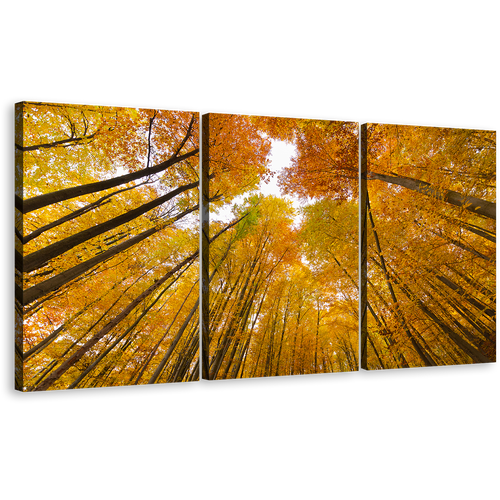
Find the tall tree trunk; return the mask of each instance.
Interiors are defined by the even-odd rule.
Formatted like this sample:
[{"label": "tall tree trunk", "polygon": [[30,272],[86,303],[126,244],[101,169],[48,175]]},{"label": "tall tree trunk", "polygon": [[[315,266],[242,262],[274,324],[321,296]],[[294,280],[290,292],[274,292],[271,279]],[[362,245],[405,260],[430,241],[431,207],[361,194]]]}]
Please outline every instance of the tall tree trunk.
[{"label": "tall tree trunk", "polygon": [[191,310],[189,314],[177,333],[167,351],[162,359],[158,365],[155,371],[149,380],[147,384],[154,384],[158,379],[163,371],[163,370],[171,355],[175,349],[189,323],[198,309],[199,305],[199,301],[198,300]]},{"label": "tall tree trunk", "polygon": [[279,375],[279,368],[283,343],[287,322],[289,312],[290,300],[290,295],[292,286],[290,286],[287,299],[287,303],[284,314],[283,320],[283,324],[279,346],[275,373],[275,377]]},{"label": "tall tree trunk", "polygon": [[198,256],[198,250],[168,272],[131,302],[114,318],[110,321],[96,334],[90,339],[71,356],[67,359],[48,377],[40,384],[36,387],[35,391],[41,391],[46,390],[70,368],[87,352],[124,319],[144,300],[167,281],[169,278],[192,260]]},{"label": "tall tree trunk", "polygon": [[470,344],[452,329],[442,321],[431,311],[427,307],[420,299],[415,299],[416,302],[419,308],[442,329],[442,331],[473,359],[475,361],[481,363],[487,363],[491,361],[483,352]]},{"label": "tall tree trunk", "polygon": [[[236,379],[244,356],[244,358],[246,363],[247,356],[255,325],[260,314],[261,308],[265,300],[269,285],[269,281],[268,281],[265,289],[260,299],[260,302],[251,326],[246,342],[239,359],[233,368],[231,378]],[[244,368],[243,366],[242,373],[243,375]]]},{"label": "tall tree trunk", "polygon": [[196,181],[179,187],[160,197],[135,209],[129,211],[105,222],[89,228],[74,235],[70,236],[23,257],[22,272],[30,272],[43,266],[50,260],[95,237],[128,222],[153,209],[184,192],[197,187],[200,182]]},{"label": "tall tree trunk", "polygon": [[95,193],[130,182],[143,177],[152,175],[163,171],[171,166],[198,154],[199,149],[197,148],[180,156],[176,156],[191,134],[193,119],[192,119],[186,135],[176,153],[169,159],[153,167],[144,169],[117,177],[110,179],[64,189],[23,200],[16,194],[15,204],[16,208],[25,214],[37,209],[62,201],[70,199],[87,194]]},{"label": "tall tree trunk", "polygon": [[[378,316],[369,302],[367,300],[367,307],[375,319],[379,328],[379,335],[383,338],[390,353],[391,353],[398,368],[409,368],[409,365],[403,353],[399,350],[395,348],[395,342],[393,335],[384,318],[383,315]],[[371,281],[367,278],[367,285],[370,285],[374,293],[385,309],[391,309],[391,307],[385,300]]]},{"label": "tall tree trunk", "polygon": [[358,290],[359,298],[359,370],[368,370],[367,359],[366,341],[368,336],[367,310],[367,288],[368,265],[367,254],[368,250],[367,235],[367,228],[368,196],[367,176],[368,162],[368,139],[367,126],[366,122],[360,122],[359,127],[359,221],[358,220],[359,227],[359,286]]},{"label": "tall tree trunk", "polygon": [[209,345],[210,341],[209,330],[209,323],[210,291],[208,274],[209,262],[209,213],[208,209],[209,203],[209,176],[210,164],[209,159],[210,113],[200,113],[200,120],[200,205],[201,209],[200,220],[200,372],[201,380],[206,381],[209,379]]},{"label": "tall tree trunk", "polygon": [[87,374],[91,372],[101,361],[105,357],[124,339],[132,332],[138,324],[155,304],[159,301],[163,294],[168,290],[169,286],[167,286],[148,307],[144,309],[142,313],[136,319],[132,324],[132,325],[127,328],[124,333],[118,336],[111,345],[104,350],[68,387],[68,389],[74,388],[85,378]]},{"label": "tall tree trunk", "polygon": [[147,358],[134,383],[136,386],[140,381],[140,380],[154,357],[159,347],[165,339],[183,308],[194,287],[198,282],[198,279],[188,293],[163,335],[154,347],[147,357]]},{"label": "tall tree trunk", "polygon": [[[24,361],[28,360],[34,355],[44,350],[49,345],[74,321],[91,307],[108,295],[113,290],[120,284],[116,282],[103,296],[98,298],[91,302],[47,337],[36,345],[23,354]],[[136,280],[125,289],[120,295],[106,310],[84,335],[85,336],[92,331],[95,326],[104,318],[119,301],[125,293],[147,274],[147,272],[145,272]],[[61,358],[65,356],[69,350],[67,350],[61,357]],[[78,339],[78,342],[82,339]]]},{"label": "tall tree trunk", "polygon": [[258,261],[256,257],[253,264],[248,271],[247,277],[238,297],[236,300],[237,308],[227,328],[221,344],[215,355],[210,368],[210,376],[213,381],[216,377],[221,367],[225,356],[233,339],[235,334],[238,330],[244,319],[248,317],[248,314],[245,314],[247,307],[251,306],[251,300],[252,294],[255,294],[255,288],[254,286],[260,274],[260,267],[253,277],[252,281],[250,283],[255,266]]},{"label": "tall tree trunk", "polygon": [[[91,348],[125,318],[145,299],[150,295],[174,274],[195,259],[199,254],[199,250],[197,250],[179,264],[173,268],[126,306],[121,313],[116,316],[110,321],[95,335],[90,339],[65,361],[48,377],[39,385],[34,390],[34,392],[45,391],[70,368]],[[229,224],[210,239],[210,243],[218,237],[245,217],[245,216]]]},{"label": "tall tree trunk", "polygon": [[[94,257],[36,285],[33,286],[23,292],[23,305],[29,304],[51,292],[58,289],[99,264],[130,248],[156,233],[168,226],[163,225],[149,229],[99,254]],[[169,224],[196,210],[198,207],[192,207],[170,220]]]},{"label": "tall tree trunk", "polygon": [[145,184],[145,182],[110,193],[91,203],[60,218],[53,222],[40,227],[24,237],[21,235],[20,241],[25,244],[39,236],[45,232],[58,226],[70,221],[95,209],[97,209],[111,202],[110,198],[116,195],[136,188]]},{"label": "tall tree trunk", "polygon": [[487,362],[491,361],[486,355],[482,349],[476,345],[477,341],[474,336],[467,331],[463,326],[456,322],[455,325],[469,340],[472,345],[470,345],[463,339],[428,307],[424,302],[415,295],[397,276],[394,276],[395,281],[403,292],[411,302],[416,303],[419,308],[431,319],[432,319],[438,327],[445,333],[476,362]]},{"label": "tall tree trunk", "polygon": [[[468,252],[478,257],[491,263],[495,262],[494,258],[486,256],[480,252],[456,239],[449,236],[443,234],[442,230],[436,231],[429,229],[429,231],[437,236],[459,248]],[[417,225],[421,226],[421,224],[417,222]]]},{"label": "tall tree trunk", "polygon": [[[433,301],[434,306],[440,311],[442,316],[467,338],[469,342],[478,347],[487,346],[495,350],[495,341],[492,342],[492,336],[486,326],[482,323],[466,308],[460,303],[453,298],[447,297],[447,291],[434,286],[429,280],[427,282],[431,289],[439,295],[437,297],[427,291],[427,294]],[[467,327],[461,324],[449,310],[449,308],[459,314],[479,335],[475,335],[470,332]]]},{"label": "tall tree trunk", "polygon": [[436,276],[436,278],[465,299],[468,302],[478,309],[480,311],[488,316],[494,320],[496,316],[496,312],[495,311],[468,294],[464,289],[457,285],[449,279],[444,276]]},{"label": "tall tree trunk", "polygon": [[484,284],[485,283],[480,283],[469,275],[465,274],[449,264],[444,264],[448,269],[465,281],[465,282],[473,287],[479,292],[490,299],[492,303],[496,303],[496,290],[494,291],[489,290]]},{"label": "tall tree trunk", "polygon": [[475,214],[483,215],[488,218],[496,220],[496,203],[491,202],[470,196],[466,196],[454,191],[442,189],[442,190],[434,188],[432,185],[426,182],[410,178],[398,176],[391,176],[374,172],[367,172],[367,179],[374,179],[389,183],[396,184],[418,192],[425,195],[451,204],[467,210]]},{"label": "tall tree trunk", "polygon": [[370,335],[368,334],[367,338],[375,354],[382,369],[386,369],[385,368],[384,364],[378,352],[372,339]]},{"label": "tall tree trunk", "polygon": [[376,260],[372,259],[376,264],[380,266],[383,272],[388,289],[392,298],[396,315],[401,322],[403,328],[408,338],[422,361],[424,362],[425,366],[435,366],[435,364],[431,358],[427,356],[411,333],[405,319],[402,314],[392,285],[382,252],[378,236],[371,211],[368,195],[367,196],[367,209],[374,236],[378,254],[380,261],[380,265]]}]

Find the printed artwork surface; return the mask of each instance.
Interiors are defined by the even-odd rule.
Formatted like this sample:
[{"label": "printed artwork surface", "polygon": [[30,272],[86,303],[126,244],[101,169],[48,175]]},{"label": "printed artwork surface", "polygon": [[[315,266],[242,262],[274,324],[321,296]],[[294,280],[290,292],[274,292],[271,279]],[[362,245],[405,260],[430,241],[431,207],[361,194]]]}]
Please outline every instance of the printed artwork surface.
[{"label": "printed artwork surface", "polygon": [[368,124],[362,126],[361,195],[362,215],[362,307],[361,366],[368,370],[495,362],[496,358],[496,269],[495,264],[496,230],[496,133],[491,131],[394,125]]},{"label": "printed artwork surface", "polygon": [[[496,133],[492,131],[368,123],[361,127],[361,173],[358,162],[358,124],[353,122],[209,113],[202,118],[202,174],[199,170],[199,114],[195,112],[28,102],[16,103],[15,155],[16,166],[15,207],[15,388],[23,392],[195,381],[200,378],[215,380],[343,372],[369,370],[496,362]],[[358,252],[361,256],[359,281]]]}]

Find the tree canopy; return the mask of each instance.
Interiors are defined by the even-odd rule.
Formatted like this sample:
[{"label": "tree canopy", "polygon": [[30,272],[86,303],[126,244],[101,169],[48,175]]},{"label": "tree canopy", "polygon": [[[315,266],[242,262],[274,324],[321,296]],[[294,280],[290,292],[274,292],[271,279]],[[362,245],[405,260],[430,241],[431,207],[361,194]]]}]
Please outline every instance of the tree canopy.
[{"label": "tree canopy", "polygon": [[[30,391],[191,381],[199,379],[200,364],[205,380],[354,371],[359,368],[380,369],[491,362],[496,361],[496,134],[492,131],[372,124],[361,127],[361,186],[358,165],[358,124],[351,122],[218,114],[204,115],[202,124],[203,152],[201,176],[199,169],[199,114],[190,112],[26,102],[16,105],[16,231],[16,389]],[[358,276],[358,212],[361,204],[361,281]],[[289,148],[289,160],[277,159],[281,146]],[[200,179],[202,219],[201,250],[199,237]],[[202,352],[199,360],[199,321],[202,326]],[[358,354],[358,326],[361,322],[361,350]],[[202,258],[200,299],[199,253]]]}]

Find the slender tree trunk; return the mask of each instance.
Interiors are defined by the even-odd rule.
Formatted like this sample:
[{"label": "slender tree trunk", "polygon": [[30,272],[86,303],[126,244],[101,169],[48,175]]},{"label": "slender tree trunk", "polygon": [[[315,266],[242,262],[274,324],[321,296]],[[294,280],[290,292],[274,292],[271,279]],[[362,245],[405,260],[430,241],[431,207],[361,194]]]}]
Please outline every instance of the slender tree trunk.
[{"label": "slender tree trunk", "polygon": [[158,342],[156,344],[151,352],[148,356],[141,370],[134,383],[136,386],[140,381],[140,380],[154,357],[159,347],[165,339],[183,308],[194,286],[198,283],[198,279],[188,293],[175,315],[165,332]]},{"label": "slender tree trunk", "polygon": [[491,202],[470,196],[465,196],[457,192],[449,190],[440,190],[435,188],[429,183],[415,179],[398,176],[390,176],[373,172],[367,172],[367,179],[374,179],[402,186],[433,198],[438,199],[467,210],[475,214],[483,215],[488,218],[496,220],[496,204]]},{"label": "slender tree trunk", "polygon": [[360,224],[359,233],[360,237],[359,268],[360,275],[359,280],[359,298],[360,348],[360,365],[361,369],[368,369],[367,360],[368,315],[367,308],[368,295],[367,256],[368,247],[367,236],[367,231],[368,227],[367,223],[368,209],[367,205],[368,197],[367,181],[368,135],[367,124],[362,124],[360,132],[360,155],[361,153],[360,164],[359,195],[360,201]]},{"label": "slender tree trunk", "polygon": [[436,276],[436,278],[458,294],[475,307],[480,311],[488,316],[494,320],[496,316],[496,312],[492,309],[483,304],[470,295],[462,288],[454,283],[450,280],[444,276]]},{"label": "slender tree trunk", "polygon": [[236,328],[241,332],[239,337],[233,342],[233,346],[230,354],[227,360],[225,369],[221,378],[226,379],[229,373],[231,367],[234,361],[234,358],[239,347],[241,343],[241,336],[243,336],[250,313],[252,309],[253,302],[259,283],[257,282],[253,287],[253,291],[251,291],[245,302],[245,308],[243,312],[243,318]]},{"label": "slender tree trunk", "polygon": [[[180,156],[176,156],[180,150],[170,158],[154,167],[148,168],[114,178],[106,180],[68,188],[23,200],[16,194],[16,208],[25,214],[37,209],[62,201],[88,194],[99,192],[114,187],[125,184],[132,181],[161,172],[172,166],[198,154],[199,149],[197,148]],[[181,149],[191,134],[192,123],[191,123],[187,133],[181,144]]]},{"label": "slender tree trunk", "polygon": [[[249,285],[254,270],[259,260],[261,253],[259,248],[247,272],[247,276],[238,296],[235,300],[235,304],[236,310],[229,324],[225,329],[225,333],[222,338],[222,342],[216,351],[210,364],[209,376],[211,380],[215,379],[223,361],[223,358],[227,351],[230,341],[242,319],[248,298],[252,292],[253,286],[260,273],[260,269],[256,272],[251,284]],[[245,296],[247,293],[247,289],[248,291],[247,299]]]},{"label": "slender tree trunk", "polygon": [[464,329],[464,327],[457,322],[453,324],[468,338],[472,346],[470,346],[461,337],[433,312],[413,293],[403,284],[399,278],[395,277],[396,282],[411,302],[415,302],[422,311],[440,327],[443,332],[448,334],[453,341],[466,352],[474,360],[478,362],[488,362],[490,361],[480,347],[476,346],[476,340],[474,336]]},{"label": "slender tree trunk", "polygon": [[492,303],[496,303],[496,291],[492,291],[487,288],[483,283],[479,283],[478,281],[474,279],[448,264],[444,264],[447,268],[462,279],[468,284],[475,288],[480,293],[488,298]]},{"label": "slender tree trunk", "polygon": [[286,328],[289,311],[290,301],[291,286],[290,286],[287,299],[287,303],[284,314],[283,320],[283,324],[279,346],[275,373],[275,377],[279,375],[279,368],[284,337]]},{"label": "slender tree trunk", "polygon": [[461,221],[455,221],[460,227],[485,239],[494,243],[496,243],[496,236],[490,232],[473,224]]},{"label": "slender tree trunk", "polygon": [[[58,367],[44,382],[34,389],[34,392],[45,391],[86,353],[91,348],[120,322],[129,315],[131,311],[175,273],[198,256],[199,249],[172,269],[161,278],[142,293],[124,309],[95,335],[82,346],[71,356]],[[237,220],[229,224],[210,239],[210,243],[219,237],[219,236],[245,218],[245,215]]]},{"label": "slender tree trunk", "polygon": [[[118,286],[117,282],[112,288],[101,297],[100,297],[89,304],[83,309],[76,314],[62,326],[56,330],[45,339],[24,354],[26,360],[44,349],[59,336],[59,335],[69,324],[75,320],[82,314],[96,303],[98,302]],[[112,309],[119,301],[125,293],[141,279],[147,273],[143,273],[141,276],[125,289],[121,295],[114,301],[91,327],[87,332],[76,341],[62,354],[61,359],[84,337],[90,333],[97,325]],[[52,368],[56,366],[53,364]]]},{"label": "slender tree trunk", "polygon": [[299,300],[299,305],[296,318],[296,325],[293,337],[293,343],[292,354],[290,364],[290,375],[294,375],[296,349],[297,337],[301,321],[305,316],[309,310],[309,307],[304,314],[301,314],[302,309],[304,304],[304,299],[303,295],[300,295]]},{"label": "slender tree trunk", "polygon": [[440,327],[442,331],[473,359],[475,362],[482,363],[492,362],[483,352],[470,344],[459,335],[451,328],[440,320],[434,313],[427,308],[420,299],[415,299],[418,306],[422,311]]},{"label": "slender tree trunk", "polygon": [[[459,248],[468,252],[488,262],[492,263],[496,260],[485,255],[480,252],[456,239],[449,236],[443,234],[442,230],[437,231],[429,230],[429,231],[437,236]],[[422,226],[418,222],[417,225]]]},{"label": "slender tree trunk", "polygon": [[94,257],[36,285],[33,286],[23,292],[23,305],[29,304],[51,292],[58,289],[99,264],[130,248],[163,229],[172,223],[178,220],[197,209],[197,207],[191,207],[169,221],[169,224],[147,230],[99,254]]},{"label": "slender tree trunk", "polygon": [[79,384],[79,382],[85,378],[87,374],[91,372],[100,362],[105,357],[124,339],[132,332],[141,320],[158,301],[167,290],[168,290],[169,286],[167,286],[148,307],[144,309],[144,310],[132,324],[131,326],[127,328],[123,334],[119,335],[117,339],[98,356],[80,375],[80,376],[68,386],[68,390],[74,388]]},{"label": "slender tree trunk", "polygon": [[117,191],[104,196],[94,202],[87,205],[64,216],[51,223],[45,225],[33,231],[29,234],[20,238],[23,244],[25,244],[39,236],[45,232],[58,226],[70,221],[95,209],[97,209],[111,202],[110,198],[116,195],[136,188],[145,184],[145,182],[126,188]]},{"label": "slender tree trunk", "polygon": [[184,192],[197,187],[200,182],[196,181],[179,187],[160,197],[135,209],[129,211],[105,222],[89,228],[74,235],[70,236],[23,257],[23,265],[21,270],[24,272],[30,272],[43,266],[50,260],[95,237],[128,222],[153,209]]},{"label": "slender tree trunk", "polygon": [[[222,366],[225,356],[235,335],[239,330],[241,324],[241,329],[244,329],[245,323],[248,318],[248,313],[247,309],[251,306],[251,301],[255,293],[255,284],[260,274],[260,267],[255,274],[251,283],[248,282],[251,278],[255,265],[252,265],[248,272],[247,278],[244,284],[237,300],[237,309],[228,326],[220,346],[215,355],[210,370],[210,376],[212,380],[216,378],[219,371]],[[254,264],[258,264],[256,258]]]},{"label": "slender tree trunk", "polygon": [[[238,361],[233,368],[231,378],[236,379],[241,365],[244,357],[245,362],[243,365],[246,363],[247,356],[255,325],[260,314],[261,309],[265,299],[269,285],[269,281],[261,297],[259,305],[256,313],[252,323],[250,331],[240,357]],[[242,371],[242,376],[244,371],[244,365]]]},{"label": "slender tree trunk", "polygon": [[[441,315],[468,339],[468,341],[477,347],[483,348],[483,351],[486,351],[488,345],[494,351],[495,345],[485,325],[481,323],[472,315],[470,311],[453,299],[446,298],[446,292],[436,287],[428,281],[430,288],[440,296],[436,297],[430,293],[426,293],[433,301],[435,307],[441,311]],[[451,312],[445,308],[445,304],[460,315],[480,336],[473,335],[465,326],[461,324]]]},{"label": "slender tree trunk", "polygon": [[419,356],[426,366],[435,366],[435,364],[431,358],[425,353],[412,335],[400,310],[399,304],[392,285],[382,252],[370,207],[369,200],[367,194],[367,209],[374,236],[378,254],[381,262],[379,263],[373,259],[376,264],[380,266],[383,271],[386,283],[392,298],[396,315],[401,322],[403,328],[408,338]]},{"label": "slender tree trunk", "polygon": [[381,367],[381,369],[385,369],[384,363],[383,362],[378,352],[372,339],[370,335],[368,334],[367,338],[376,356]]},{"label": "slender tree trunk", "polygon": [[199,307],[199,302],[198,300],[191,310],[189,314],[177,333],[164,356],[158,365],[155,371],[149,380],[147,384],[153,384],[157,381],[161,374],[171,355],[175,349],[183,334]]},{"label": "slender tree trunk", "polygon": [[36,391],[41,391],[46,390],[70,368],[87,352],[124,319],[144,300],[167,281],[169,278],[192,260],[199,256],[197,251],[183,261],[168,272],[131,302],[114,318],[110,321],[95,335],[90,339],[71,356],[66,360],[41,384],[37,386]]},{"label": "slender tree trunk", "polygon": [[203,379],[209,379],[210,362],[209,349],[211,339],[210,334],[211,327],[209,310],[210,298],[209,263],[209,202],[210,198],[209,171],[209,115],[202,115],[202,151],[201,174],[201,205],[202,227],[200,243],[202,259],[201,266],[201,298],[202,302],[201,311],[201,371]]},{"label": "slender tree trunk", "polygon": [[[176,362],[169,375],[168,374],[167,382],[181,382],[189,373],[189,368],[199,347],[199,327],[196,321],[187,335],[183,346],[178,354]],[[160,375],[157,381],[159,381],[162,375]]]}]

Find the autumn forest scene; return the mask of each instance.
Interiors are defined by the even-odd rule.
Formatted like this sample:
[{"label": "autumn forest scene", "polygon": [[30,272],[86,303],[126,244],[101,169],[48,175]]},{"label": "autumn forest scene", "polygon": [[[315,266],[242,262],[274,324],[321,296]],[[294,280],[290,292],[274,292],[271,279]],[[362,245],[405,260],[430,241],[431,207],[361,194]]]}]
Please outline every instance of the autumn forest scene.
[{"label": "autumn forest scene", "polygon": [[197,112],[25,102],[15,107],[15,387],[24,392],[197,381],[285,376],[433,366],[496,362],[496,134],[492,131],[366,123],[361,128],[354,122],[209,113],[200,118]]}]

